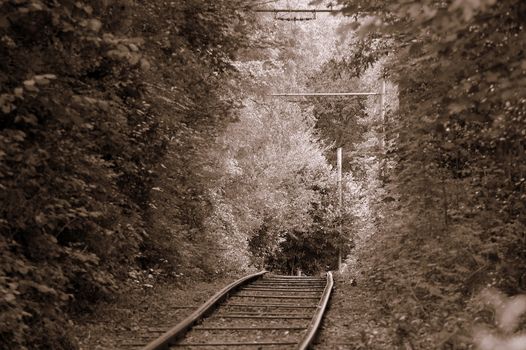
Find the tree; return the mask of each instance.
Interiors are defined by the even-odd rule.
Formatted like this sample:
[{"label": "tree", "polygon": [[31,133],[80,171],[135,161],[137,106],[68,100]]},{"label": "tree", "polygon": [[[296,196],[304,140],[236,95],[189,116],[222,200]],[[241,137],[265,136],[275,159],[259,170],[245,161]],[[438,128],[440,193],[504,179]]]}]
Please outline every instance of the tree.
[{"label": "tree", "polygon": [[[193,158],[192,144],[215,134],[233,119],[233,99],[218,91],[236,72],[230,63],[237,50],[246,44],[248,23],[239,8],[246,8],[247,2],[217,1],[212,4],[200,0],[166,3],[161,1],[133,2],[125,0],[85,1],[7,1],[0,2],[0,199],[0,257],[0,345],[6,348],[37,348],[74,349],[76,344],[68,331],[66,310],[89,309],[91,303],[116,293],[116,280],[125,280],[130,268],[150,266],[177,254],[179,247],[166,246],[166,235],[158,229],[162,220],[169,216],[179,222],[191,222],[193,231],[200,226],[188,218],[202,208],[193,201],[188,207],[179,202],[162,215],[154,210],[159,181],[172,176],[183,184],[175,194],[185,193],[194,199],[202,193],[203,178],[197,170],[200,159]],[[163,162],[183,171],[168,175],[157,168]],[[197,179],[185,181],[194,173]]]},{"label": "tree", "polygon": [[[385,197],[376,198],[382,214],[375,240],[370,242],[371,249],[387,251],[383,256],[369,255],[366,262],[374,272],[374,277],[388,283],[399,293],[415,293],[420,305],[394,305],[389,309],[392,316],[402,313],[410,319],[431,324],[436,310],[444,310],[460,320],[453,333],[461,333],[471,316],[461,311],[468,302],[468,296],[486,283],[494,284],[510,292],[517,292],[525,255],[517,248],[523,240],[525,211],[520,199],[525,192],[522,183],[524,156],[524,105],[523,68],[524,32],[520,29],[525,7],[517,1],[479,1],[424,1],[417,3],[398,1],[341,1],[345,13],[355,15],[357,32],[370,42],[374,37],[384,40],[390,53],[386,58],[387,77],[399,86],[399,110],[389,117],[386,155],[389,165],[384,184]],[[427,343],[406,332],[404,336],[425,349],[440,342],[439,336]],[[451,335],[443,346],[461,346],[462,340]],[[450,321],[444,318],[438,322],[444,324]],[[437,334],[430,328],[424,332]],[[378,59],[385,54],[379,50]],[[406,290],[409,283],[413,292]],[[389,298],[389,292],[381,297]]]}]

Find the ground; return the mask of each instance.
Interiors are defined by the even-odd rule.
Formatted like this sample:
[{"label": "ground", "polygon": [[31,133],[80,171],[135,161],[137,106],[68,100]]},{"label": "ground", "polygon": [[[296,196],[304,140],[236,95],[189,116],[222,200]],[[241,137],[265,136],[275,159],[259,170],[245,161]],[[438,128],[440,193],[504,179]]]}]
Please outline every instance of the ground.
[{"label": "ground", "polygon": [[118,299],[111,302],[99,303],[93,312],[77,317],[74,322],[77,336],[81,350],[130,349],[139,348],[147,343],[152,336],[159,335],[182,320],[219,290],[236,279],[235,277],[221,277],[211,281],[199,281],[187,280],[183,282],[155,283],[148,285],[136,285],[132,284],[125,286]]},{"label": "ground", "polygon": [[335,274],[335,284],[328,310],[325,315],[321,329],[313,347],[315,350],[382,349],[392,348],[390,335],[386,324],[383,324],[381,306],[370,292],[363,281],[357,281],[347,275],[341,275]]}]

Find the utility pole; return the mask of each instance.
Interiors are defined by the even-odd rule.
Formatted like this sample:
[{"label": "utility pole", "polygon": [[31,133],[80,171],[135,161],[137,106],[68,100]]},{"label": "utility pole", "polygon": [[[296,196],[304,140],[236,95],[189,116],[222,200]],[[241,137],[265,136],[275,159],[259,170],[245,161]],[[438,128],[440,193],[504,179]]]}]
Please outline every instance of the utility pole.
[{"label": "utility pole", "polygon": [[327,93],[307,92],[301,92],[297,93],[275,93],[270,96],[277,97],[290,97],[294,96],[296,97],[300,96],[309,97],[337,97],[360,96],[381,95],[381,93],[369,92],[333,92]]},{"label": "utility pole", "polygon": [[255,9],[252,11],[259,13],[335,13],[342,12],[341,10],[325,9]]},{"label": "utility pole", "polygon": [[[338,146],[337,151],[337,176],[338,198],[338,206],[339,238],[343,237],[343,200],[342,177],[342,148]],[[338,244],[338,271],[341,272],[342,268],[342,249],[340,241]]]},{"label": "utility pole", "polygon": [[380,112],[382,124],[382,129],[384,137],[385,137],[386,132],[385,117],[385,106],[384,108],[385,101],[385,97],[386,89],[385,80],[383,77],[381,83],[380,102]]},{"label": "utility pole", "polygon": [[380,101],[380,111],[382,126],[381,145],[381,149],[383,157],[380,166],[380,175],[383,180],[386,172],[386,149],[387,137],[386,133],[387,129],[386,127],[385,108],[385,97],[386,89],[385,78],[382,78],[381,84]]}]

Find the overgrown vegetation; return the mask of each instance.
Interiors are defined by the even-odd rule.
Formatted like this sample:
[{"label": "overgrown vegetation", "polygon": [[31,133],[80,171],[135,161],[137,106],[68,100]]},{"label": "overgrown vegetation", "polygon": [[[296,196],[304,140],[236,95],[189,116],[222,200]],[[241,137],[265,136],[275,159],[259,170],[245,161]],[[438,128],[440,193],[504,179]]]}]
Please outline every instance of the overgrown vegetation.
[{"label": "overgrown vegetation", "polygon": [[[480,316],[490,323],[481,306],[470,298],[488,284],[512,294],[524,292],[525,185],[524,174],[526,122],[525,115],[525,37],[523,23],[526,9],[521,1],[424,1],[417,3],[398,1],[341,1],[345,13],[366,15],[354,26],[364,40],[349,55],[353,60],[338,62],[337,68],[361,74],[380,63],[387,79],[396,83],[400,91],[398,112],[387,114],[387,157],[375,160],[385,164],[380,192],[362,191],[365,195],[381,194],[374,205],[376,233],[373,239],[362,244],[357,272],[361,272],[382,300],[392,300],[385,308],[397,345],[410,344],[415,348],[466,348],[470,342],[471,322]],[[387,43],[387,49],[378,44],[378,39]]]},{"label": "overgrown vegetation", "polygon": [[[191,205],[203,190],[198,179],[185,183],[184,178],[199,176],[197,150],[192,148],[205,143],[232,119],[232,99],[219,91],[233,72],[230,61],[236,50],[246,44],[247,22],[235,9],[242,3],[229,1],[135,2],[125,0],[105,1],[8,1],[0,1],[0,108],[0,200],[1,204],[0,325],[0,344],[6,348],[38,348],[71,349],[75,347],[64,311],[84,309],[97,300],[111,295],[131,269],[139,263],[150,266],[162,259],[177,261],[178,243],[158,227],[158,214],[152,212],[152,187],[171,176],[179,185],[175,193],[180,199],[174,202],[171,214],[181,221],[202,220],[205,214],[196,215],[198,204]],[[171,154],[169,166],[178,170],[167,174],[159,169],[159,163]],[[165,241],[176,242],[168,247],[163,246]],[[199,224],[193,224],[191,229],[198,230]]]},{"label": "overgrown vegetation", "polygon": [[[69,331],[69,316],[90,310],[93,304],[122,292],[122,282],[152,287],[141,280],[142,269],[160,278],[201,277],[265,266],[293,273],[299,268],[311,273],[335,264],[334,250],[343,243],[336,230],[337,221],[334,206],[334,175],[324,156],[324,148],[315,135],[312,114],[285,103],[269,108],[250,101],[261,98],[262,81],[253,83],[253,74],[273,75],[273,64],[259,70],[276,42],[289,47],[288,64],[295,64],[294,42],[255,29],[249,1],[214,1],[191,0],[178,2],[113,0],[96,2],[66,1],[1,1],[0,6],[0,80],[1,134],[0,138],[1,234],[0,345],[10,348],[75,349],[75,340]],[[258,47],[257,55],[250,57],[250,50]],[[279,64],[279,54],[271,59]],[[267,41],[261,46],[256,38]]]},{"label": "overgrown vegetation", "polygon": [[[119,285],[149,268],[163,278],[192,274],[201,277],[265,267],[283,271],[312,273],[337,266],[337,250],[352,256],[354,273],[365,275],[378,300],[392,300],[384,306],[394,346],[467,348],[470,322],[476,315],[490,321],[471,297],[487,283],[512,295],[525,289],[525,205],[526,68],[524,23],[526,8],[522,1],[380,1],[340,0],[344,13],[353,18],[331,17],[287,25],[249,10],[258,3],[246,0],[186,1],[100,0],[95,1],[5,0],[0,2],[0,336],[1,347],[75,349],[75,340],[68,332],[69,317],[119,292]],[[269,93],[297,91],[380,91],[382,77],[387,81],[385,121],[380,119],[378,96],[350,99],[270,99]],[[340,215],[336,200],[335,147],[344,147],[344,206]]]}]

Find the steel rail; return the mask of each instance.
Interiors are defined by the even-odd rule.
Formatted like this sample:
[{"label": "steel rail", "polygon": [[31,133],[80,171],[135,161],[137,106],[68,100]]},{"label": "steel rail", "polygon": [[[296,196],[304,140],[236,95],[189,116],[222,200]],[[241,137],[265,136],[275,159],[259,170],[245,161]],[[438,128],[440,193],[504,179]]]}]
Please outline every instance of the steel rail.
[{"label": "steel rail", "polygon": [[[306,350],[314,339],[327,306],[333,286],[333,277],[329,271],[325,278],[270,275],[269,277],[260,279],[267,271],[263,271],[242,278],[232,283],[217,293],[204,304],[181,322],[168,330],[158,338],[146,345],[142,350],[165,350],[174,347],[258,347],[293,346],[299,350]],[[204,331],[220,332],[245,331],[271,331],[276,330],[301,331],[296,341],[285,339],[281,340],[269,338],[265,340],[257,338],[253,341],[244,340],[238,341],[230,341],[224,337],[204,343],[200,341],[202,335],[192,336],[193,329],[200,334]],[[264,290],[244,290],[265,281],[288,283],[289,289],[286,293],[294,293],[295,295],[282,295],[268,294],[271,291],[283,294],[283,290],[273,290],[272,287],[283,288],[275,285],[262,288]],[[307,320],[303,325],[293,323],[285,323],[277,324],[267,322],[274,320],[278,321],[295,320]],[[251,303],[241,303],[231,302],[237,298],[255,298]],[[310,291],[319,293],[317,297],[300,295],[297,293],[305,293],[310,286]],[[298,299],[316,299],[318,303],[300,304]],[[272,303],[271,299],[283,299],[281,303]],[[299,288],[297,283],[303,284],[308,281],[313,282]],[[222,323],[231,318],[236,324]],[[243,323],[244,319],[260,323]],[[245,309],[241,310],[231,309],[236,306]],[[314,313],[307,313],[307,309],[313,309]],[[204,319],[205,323],[194,325]],[[265,298],[267,302],[258,302]],[[319,288],[324,285],[323,289]]]},{"label": "steel rail", "polygon": [[315,316],[313,317],[308,329],[306,335],[302,341],[299,345],[298,350],[306,350],[313,340],[317,332],[326,309],[332,291],[333,285],[333,278],[331,272],[327,272],[327,284],[324,292],[318,305]]},{"label": "steel rail", "polygon": [[142,350],[166,350],[169,346],[174,345],[175,341],[190,329],[193,325],[216,307],[227,297],[228,293],[264,275],[268,271],[262,271],[257,273],[246,276],[228,285],[213,296],[199,308],[178,324],[163,334],[163,335],[146,345]]}]

